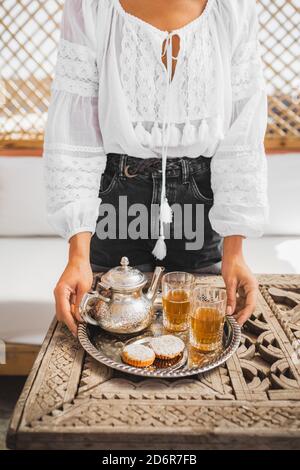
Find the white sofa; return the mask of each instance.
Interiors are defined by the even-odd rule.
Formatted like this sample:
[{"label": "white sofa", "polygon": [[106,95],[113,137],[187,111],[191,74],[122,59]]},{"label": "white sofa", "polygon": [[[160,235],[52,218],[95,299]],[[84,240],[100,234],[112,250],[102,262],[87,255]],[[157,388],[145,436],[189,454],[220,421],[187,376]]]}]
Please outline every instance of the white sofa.
[{"label": "white sofa", "polygon": [[[67,243],[55,236],[46,219],[42,163],[42,158],[14,157],[0,157],[0,339],[12,343],[35,344],[41,343],[54,313],[53,288],[66,262],[67,256]],[[300,199],[300,155],[292,154],[290,155],[274,155],[269,157],[269,188],[271,208],[270,224],[264,238],[257,240],[247,240],[245,244],[245,252],[248,263],[255,273],[300,273],[300,215],[298,206]]]}]

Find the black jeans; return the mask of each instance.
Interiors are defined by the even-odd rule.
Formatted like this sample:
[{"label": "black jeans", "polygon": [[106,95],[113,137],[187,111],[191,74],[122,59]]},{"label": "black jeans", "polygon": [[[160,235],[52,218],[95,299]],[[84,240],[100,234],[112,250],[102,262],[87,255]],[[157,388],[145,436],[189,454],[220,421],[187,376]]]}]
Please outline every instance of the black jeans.
[{"label": "black jeans", "polygon": [[[174,211],[173,221],[166,236],[167,255],[161,262],[153,257],[152,252],[158,236],[158,216],[161,188],[161,159],[142,159],[120,154],[108,154],[106,169],[102,176],[99,195],[102,200],[96,232],[92,237],[90,259],[93,271],[105,270],[119,265],[122,256],[127,256],[131,266],[135,266],[144,271],[150,271],[157,265],[165,266],[167,270],[180,270],[195,272],[219,273],[222,248],[222,238],[213,230],[209,221],[208,214],[213,202],[210,178],[210,158],[200,157],[194,159],[185,157],[168,159],[166,177],[167,198]],[[141,205],[147,209],[147,214],[137,220]],[[133,229],[128,237],[127,230]],[[107,204],[111,207],[106,212]],[[103,233],[107,234],[105,239]]]}]

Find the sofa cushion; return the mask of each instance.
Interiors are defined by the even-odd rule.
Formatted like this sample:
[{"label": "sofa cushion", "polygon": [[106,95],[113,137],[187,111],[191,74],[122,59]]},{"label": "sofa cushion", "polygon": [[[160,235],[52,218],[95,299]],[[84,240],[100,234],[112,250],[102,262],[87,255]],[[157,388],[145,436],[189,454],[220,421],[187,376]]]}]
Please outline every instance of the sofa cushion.
[{"label": "sofa cushion", "polygon": [[272,155],[268,156],[268,177],[270,212],[270,219],[269,224],[266,228],[265,235],[300,235],[300,211],[299,207],[300,195],[300,154],[283,154],[279,155]]},{"label": "sofa cushion", "polygon": [[45,210],[46,206],[44,184],[42,158],[36,157],[0,157],[0,236],[15,236],[54,235],[54,232],[48,223]]},{"label": "sofa cushion", "polygon": [[45,334],[55,314],[53,289],[66,264],[67,258],[67,243],[62,239],[54,237],[48,237],[20,238],[0,238],[0,339],[13,343],[34,344],[41,344]]}]

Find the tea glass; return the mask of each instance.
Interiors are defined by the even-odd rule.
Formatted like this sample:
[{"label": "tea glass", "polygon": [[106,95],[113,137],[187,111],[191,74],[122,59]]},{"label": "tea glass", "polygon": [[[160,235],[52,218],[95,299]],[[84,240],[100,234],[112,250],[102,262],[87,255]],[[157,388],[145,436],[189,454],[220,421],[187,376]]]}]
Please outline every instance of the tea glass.
[{"label": "tea glass", "polygon": [[188,329],[192,292],[195,278],[192,274],[184,272],[171,272],[165,274],[162,279],[162,292],[163,314],[163,325],[168,331],[179,332],[184,331]]},{"label": "tea glass", "polygon": [[214,288],[202,286],[196,286],[193,292],[190,315],[189,316],[189,341],[191,346],[202,352],[212,352],[218,349],[222,345],[223,330],[225,318],[226,302],[226,291],[223,289]]}]

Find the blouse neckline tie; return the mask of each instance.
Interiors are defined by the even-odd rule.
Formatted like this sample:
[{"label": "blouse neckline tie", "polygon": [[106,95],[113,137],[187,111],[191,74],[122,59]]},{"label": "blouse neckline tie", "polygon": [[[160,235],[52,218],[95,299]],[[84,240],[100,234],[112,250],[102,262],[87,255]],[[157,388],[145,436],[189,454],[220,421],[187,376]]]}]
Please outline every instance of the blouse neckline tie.
[{"label": "blouse neckline tie", "polygon": [[172,71],[173,59],[177,61],[178,57],[173,57],[173,37],[180,35],[175,31],[171,31],[166,35],[162,56],[166,55],[166,61],[167,83],[162,128],[162,178],[161,193],[159,217],[159,237],[152,252],[152,253],[157,259],[161,260],[165,258],[167,251],[164,233],[164,223],[169,224],[172,222],[172,217],[173,215],[172,210],[168,202],[166,194],[166,173],[167,157],[170,129],[170,123],[169,119],[170,109],[170,93],[172,81]]}]

